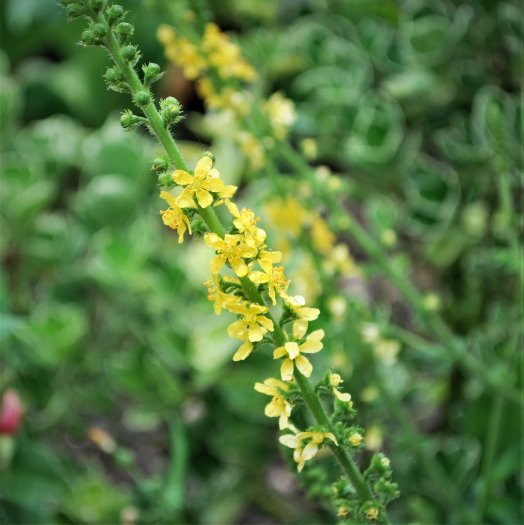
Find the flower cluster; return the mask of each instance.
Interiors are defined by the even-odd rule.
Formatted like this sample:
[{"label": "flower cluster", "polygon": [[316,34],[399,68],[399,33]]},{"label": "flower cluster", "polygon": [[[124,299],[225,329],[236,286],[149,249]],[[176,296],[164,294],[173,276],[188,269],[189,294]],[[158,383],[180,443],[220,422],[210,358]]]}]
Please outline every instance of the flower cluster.
[{"label": "flower cluster", "polygon": [[238,46],[214,23],[208,23],[199,42],[177,35],[172,27],[165,25],[159,27],[157,37],[164,46],[166,57],[181,68],[187,79],[196,81],[197,90],[208,108],[217,112],[227,112],[232,118],[232,126],[237,128],[234,135],[243,153],[250,161],[252,168],[261,168],[266,162],[265,149],[285,137],[297,118],[293,102],[279,93],[274,93],[266,100],[255,100],[254,96],[245,86],[254,82],[258,78],[255,69],[244,59]]},{"label": "flower cluster", "polygon": [[[232,227],[228,233],[221,234],[211,231],[204,234],[204,242],[216,252],[210,263],[211,279],[204,283],[208,289],[208,297],[213,303],[217,315],[225,310],[238,318],[228,327],[228,335],[243,342],[233,356],[234,361],[246,360],[260,342],[269,337],[276,346],[272,357],[281,360],[281,380],[270,378],[255,385],[256,390],[273,398],[266,408],[266,415],[279,418],[280,429],[294,429],[294,457],[300,471],[305,462],[313,458],[326,437],[337,445],[336,437],[330,432],[299,432],[289,422],[293,405],[287,397],[294,386],[295,373],[310,378],[314,367],[306,355],[320,352],[323,347],[324,330],[319,329],[308,334],[309,323],[317,319],[320,313],[318,309],[306,306],[303,297],[288,295],[288,284],[281,261],[283,255],[277,251],[271,251],[266,244],[267,233],[259,226],[259,220],[250,208],[239,209],[231,199],[235,193],[236,187],[225,185],[216,169],[211,155],[205,153],[197,163],[194,173],[177,169],[171,174],[172,183],[178,187],[178,195],[163,190],[160,195],[170,206],[169,210],[161,212],[164,223],[177,231],[181,243],[187,230],[191,234],[191,223],[186,213],[190,210],[224,205],[231,217]],[[287,321],[277,328],[270,310],[280,299]],[[338,387],[342,381],[335,373],[332,380],[333,395],[342,401],[349,402],[350,395],[339,392]],[[290,443],[291,435],[284,435],[283,439],[286,445]],[[253,294],[245,293],[246,282]],[[230,273],[224,272],[229,267]]]}]

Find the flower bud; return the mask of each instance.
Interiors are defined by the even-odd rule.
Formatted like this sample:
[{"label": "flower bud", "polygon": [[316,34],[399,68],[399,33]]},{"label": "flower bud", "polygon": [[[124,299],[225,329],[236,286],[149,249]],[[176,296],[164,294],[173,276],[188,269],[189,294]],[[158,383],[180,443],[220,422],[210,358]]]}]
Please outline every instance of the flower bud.
[{"label": "flower bud", "polygon": [[80,42],[82,45],[87,46],[98,45],[99,41],[97,37],[91,29],[87,29],[82,32]]},{"label": "flower bud", "polygon": [[213,153],[209,151],[204,151],[202,155],[202,156],[206,156],[210,158],[213,166],[215,165],[215,161],[216,161],[215,157]]},{"label": "flower bud", "polygon": [[124,10],[122,6],[117,4],[113,5],[112,5],[107,9],[106,14],[106,16],[110,24],[113,24],[124,16]]},{"label": "flower bud", "polygon": [[124,77],[120,71],[116,66],[108,67],[104,75],[104,78],[109,88],[115,91],[120,92],[125,92],[130,91]]},{"label": "flower bud", "polygon": [[150,103],[152,99],[151,94],[147,91],[139,91],[134,95],[133,99],[136,105],[137,105],[141,107],[145,106]]},{"label": "flower bud", "polygon": [[135,115],[129,110],[125,110],[122,114],[120,119],[120,123],[123,129],[127,131],[131,131],[131,130],[135,129],[141,125],[146,123],[146,119],[142,117]]},{"label": "flower bud", "polygon": [[104,38],[107,34],[107,28],[104,24],[100,23],[98,23],[94,25],[93,29],[93,33],[99,38]]},{"label": "flower bud", "polygon": [[92,9],[96,12],[99,12],[104,6],[104,0],[90,0],[90,4]]},{"label": "flower bud", "polygon": [[128,45],[130,46],[125,46],[122,50],[122,54],[124,58],[128,61],[133,63],[137,61],[139,57],[139,53],[137,47],[132,45]]},{"label": "flower bud", "polygon": [[182,111],[182,107],[180,103],[176,98],[172,97],[168,97],[160,101],[161,114],[164,125],[167,127],[178,122],[183,119]]},{"label": "flower bud", "polygon": [[7,434],[12,435],[16,433],[19,427],[22,417],[24,409],[18,393],[14,390],[10,389],[4,393],[0,410],[0,434]]},{"label": "flower bud", "polygon": [[[117,25],[116,30],[121,42],[124,42],[128,40],[134,33],[134,26],[126,22],[122,22]],[[131,47],[133,46],[128,46]]]},{"label": "flower bud", "polygon": [[154,63],[150,63],[142,67],[144,75],[144,81],[146,85],[150,85],[152,83],[157,81],[163,76],[163,72],[161,68],[158,64]]},{"label": "flower bud", "polygon": [[152,169],[158,174],[166,172],[168,170],[169,166],[168,162],[163,158],[159,157],[154,159],[152,165]]},{"label": "flower bud", "polygon": [[77,3],[71,3],[67,5],[66,6],[66,16],[70,19],[72,20],[80,17],[84,15],[85,14],[85,10],[83,6]]}]

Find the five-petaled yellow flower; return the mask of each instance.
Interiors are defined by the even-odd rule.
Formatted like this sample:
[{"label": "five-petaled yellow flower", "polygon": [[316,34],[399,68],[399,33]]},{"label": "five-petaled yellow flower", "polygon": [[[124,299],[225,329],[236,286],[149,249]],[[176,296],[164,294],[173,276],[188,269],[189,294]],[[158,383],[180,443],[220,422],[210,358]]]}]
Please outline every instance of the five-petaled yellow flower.
[{"label": "five-petaled yellow flower", "polygon": [[[295,434],[287,434],[280,437],[279,439],[282,444],[290,448],[294,449],[293,459],[297,464],[297,469],[299,473],[302,470],[306,461],[310,460],[318,454],[319,447],[324,441],[325,439],[329,439],[338,446],[336,438],[332,433],[321,432],[317,431],[308,431]],[[302,442],[309,439],[309,442],[304,447]]]},{"label": "five-petaled yellow flower", "polygon": [[272,396],[272,400],[265,406],[265,415],[268,417],[279,417],[279,428],[282,430],[289,427],[288,422],[292,409],[292,405],[285,399],[285,392],[289,391],[289,386],[285,383],[277,379],[269,378],[262,383],[255,383],[255,390],[266,395]]},{"label": "five-petaled yellow flower", "polygon": [[175,197],[165,191],[161,191],[160,196],[163,199],[171,206],[166,210],[161,210],[160,212],[164,224],[169,227],[177,231],[178,235],[178,243],[183,243],[185,232],[189,231],[190,236],[192,232],[189,220],[184,211],[178,206],[177,206]]},{"label": "five-petaled yellow flower", "polygon": [[204,239],[207,245],[216,250],[217,254],[211,261],[211,268],[212,274],[217,274],[226,263],[229,263],[237,276],[242,277],[246,276],[248,272],[248,266],[244,258],[250,259],[255,257],[258,251],[256,247],[246,244],[244,235],[238,235],[226,234],[223,239],[215,233],[206,233]]},{"label": "five-petaled yellow flower", "polygon": [[176,199],[176,204],[181,208],[196,208],[195,198],[200,208],[205,208],[213,204],[214,198],[211,192],[218,194],[219,197],[231,197],[236,190],[236,186],[226,186],[220,177],[218,170],[213,167],[213,160],[205,154],[198,162],[192,175],[183,170],[174,170],[172,177],[177,184],[184,186],[183,192]]},{"label": "five-petaled yellow flower", "polygon": [[292,379],[295,366],[305,377],[310,377],[312,372],[313,368],[309,360],[301,354],[306,353],[315,353],[320,351],[323,347],[322,340],[325,332],[321,329],[313,332],[307,337],[305,342],[299,345],[297,342],[288,342],[283,346],[276,349],[273,354],[275,359],[284,357],[285,358],[281,366],[281,374],[282,380],[286,381]]},{"label": "five-petaled yellow flower", "polygon": [[260,341],[268,331],[271,332],[275,329],[272,320],[265,316],[268,311],[267,307],[256,304],[250,304],[248,305],[243,305],[241,312],[242,317],[233,323],[228,328],[228,334],[232,337],[246,341],[233,356],[234,361],[244,360],[249,356],[253,349],[252,343]]},{"label": "five-petaled yellow flower", "polygon": [[254,271],[250,272],[249,277],[255,284],[259,285],[266,282],[268,286],[268,294],[272,301],[273,305],[276,305],[276,292],[282,297],[286,297],[286,294],[288,283],[284,275],[284,266],[279,266],[277,267],[272,267],[270,272],[266,272]]},{"label": "five-petaled yellow flower", "polygon": [[286,296],[284,300],[287,306],[292,310],[295,317],[296,318],[293,324],[293,337],[296,339],[301,339],[307,331],[309,321],[316,320],[320,314],[320,310],[316,308],[306,307],[304,297],[300,296],[296,296],[292,297]]},{"label": "five-petaled yellow flower", "polygon": [[226,205],[233,216],[233,223],[236,229],[242,234],[243,234],[248,242],[252,242],[257,247],[261,246],[267,235],[264,230],[256,226],[256,224],[260,219],[255,217],[254,211],[248,208],[243,208],[241,212],[233,202],[226,202]]}]

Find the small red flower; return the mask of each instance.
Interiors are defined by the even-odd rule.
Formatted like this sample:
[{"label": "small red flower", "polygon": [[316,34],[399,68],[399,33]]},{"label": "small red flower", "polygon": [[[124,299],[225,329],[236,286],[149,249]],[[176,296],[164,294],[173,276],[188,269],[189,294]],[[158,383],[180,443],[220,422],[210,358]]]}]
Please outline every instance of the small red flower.
[{"label": "small red flower", "polygon": [[22,403],[18,394],[15,390],[11,389],[5,391],[2,400],[2,404],[0,410],[0,434],[7,434],[12,435],[16,433],[21,421],[24,410]]}]

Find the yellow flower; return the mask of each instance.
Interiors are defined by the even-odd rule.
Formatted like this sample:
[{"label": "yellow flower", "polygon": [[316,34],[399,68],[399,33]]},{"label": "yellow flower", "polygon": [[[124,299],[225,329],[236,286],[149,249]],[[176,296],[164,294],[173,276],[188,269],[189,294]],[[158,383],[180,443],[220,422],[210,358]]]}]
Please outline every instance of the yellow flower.
[{"label": "yellow flower", "polygon": [[211,261],[211,270],[212,274],[217,274],[226,263],[229,263],[237,276],[242,277],[246,276],[248,272],[248,267],[243,258],[254,258],[257,254],[257,250],[254,246],[246,244],[244,235],[238,235],[226,234],[224,239],[214,233],[206,233],[203,238],[207,245],[216,250],[217,254]]},{"label": "yellow flower", "polygon": [[178,235],[178,243],[183,243],[185,232],[189,230],[189,234],[192,234],[191,225],[188,218],[184,212],[176,203],[176,199],[169,193],[161,190],[160,197],[166,201],[171,206],[166,210],[161,210],[160,212],[164,224],[169,227],[177,231]]},{"label": "yellow flower", "polygon": [[[298,472],[302,470],[306,461],[310,460],[318,454],[319,445],[322,445],[325,439],[329,439],[338,445],[336,438],[332,433],[328,433],[316,431],[308,431],[295,434],[287,434],[280,437],[279,440],[283,445],[294,449],[294,453],[293,456],[296,463]],[[308,444],[303,447],[302,441],[309,440]]]},{"label": "yellow flower", "polygon": [[[368,427],[366,434],[364,439],[366,447],[370,450],[374,451],[378,451],[382,447],[383,441],[383,433],[380,427],[376,425]],[[381,458],[389,461],[386,457]],[[382,465],[384,466],[390,466],[389,465]]]},{"label": "yellow flower", "polygon": [[327,223],[320,215],[317,215],[313,220],[311,227],[311,235],[314,248],[320,253],[324,255],[328,254],[333,249],[335,241],[335,235],[331,231]]},{"label": "yellow flower", "polygon": [[289,197],[289,196],[284,199],[280,198],[273,199],[272,201],[265,205],[265,210],[269,217],[271,223],[280,231],[287,231],[296,237],[301,233],[303,225],[307,218],[308,214],[307,212],[294,197]]},{"label": "yellow flower", "polygon": [[364,439],[362,435],[358,432],[355,431],[349,436],[348,440],[350,444],[354,447],[358,447],[362,442]]},{"label": "yellow flower", "polygon": [[178,184],[185,187],[182,193],[177,197],[176,202],[180,208],[196,208],[195,197],[200,207],[205,208],[209,206],[213,203],[214,197],[210,192],[216,193],[220,196],[229,195],[237,189],[233,186],[225,186],[223,181],[220,178],[219,172],[213,166],[213,161],[209,156],[205,155],[197,163],[194,176],[183,170],[175,170],[172,176],[173,180]]},{"label": "yellow flower", "polygon": [[[251,343],[260,341],[268,331],[272,332],[274,330],[273,321],[264,315],[268,312],[268,308],[264,306],[256,304],[243,305],[240,315],[243,316],[228,327],[228,334],[232,337],[251,342]],[[245,359],[246,355],[241,359]]]},{"label": "yellow flower", "polygon": [[288,285],[289,284],[284,275],[284,266],[279,266],[277,267],[272,267],[270,272],[253,271],[249,274],[249,278],[256,284],[259,285],[266,282],[268,286],[268,294],[272,301],[273,305],[276,305],[276,292],[282,297],[286,297],[286,293]]},{"label": "yellow flower", "polygon": [[379,510],[375,507],[370,507],[366,512],[366,516],[368,519],[369,520],[375,520],[378,518],[379,514]]},{"label": "yellow flower", "polygon": [[293,102],[290,100],[285,98],[281,93],[277,92],[272,95],[263,105],[263,109],[266,112],[276,138],[283,139],[286,135],[290,126],[296,121],[296,114]]},{"label": "yellow flower", "polygon": [[166,24],[162,24],[158,27],[156,35],[159,42],[165,46],[169,45],[173,43],[175,39],[175,33],[174,29],[170,26]]},{"label": "yellow flower", "polygon": [[286,305],[292,310],[296,318],[293,324],[293,337],[296,339],[301,339],[307,331],[309,321],[312,321],[317,319],[320,313],[320,309],[303,306],[305,305],[305,299],[301,296],[295,296],[291,297],[286,297],[285,300]]},{"label": "yellow flower", "polygon": [[259,250],[257,257],[257,261],[258,263],[266,273],[270,273],[273,264],[280,262],[282,258],[282,253],[278,251],[267,250],[265,246],[261,246]]},{"label": "yellow flower", "polygon": [[279,417],[279,428],[282,430],[288,427],[288,420],[291,414],[292,406],[286,399],[284,393],[288,391],[289,388],[287,384],[279,380],[271,378],[267,378],[262,385],[262,383],[255,383],[255,390],[266,395],[272,396],[272,400],[265,406],[265,415],[268,417]]},{"label": "yellow flower", "polygon": [[228,203],[226,203],[229,210],[233,216],[233,223],[237,230],[244,235],[247,241],[248,242],[252,241],[255,246],[261,246],[267,235],[264,230],[256,226],[256,223],[260,221],[260,218],[256,218],[252,209],[244,208],[239,212],[238,207],[232,202]]},{"label": "yellow flower", "polygon": [[299,345],[297,342],[288,342],[283,346],[275,349],[273,356],[276,359],[284,357],[285,358],[281,366],[281,374],[282,380],[286,381],[292,379],[295,366],[305,377],[310,377],[312,372],[313,368],[309,360],[301,354],[308,353],[315,353],[320,351],[323,347],[322,341],[325,332],[321,329],[313,332],[307,337],[305,342]]},{"label": "yellow flower", "polygon": [[207,62],[201,55],[198,48],[188,40],[184,38],[178,38],[168,44],[165,50],[166,57],[172,62],[181,67],[187,79],[194,80],[200,76],[207,68]]},{"label": "yellow flower", "polygon": [[251,82],[255,80],[257,76],[255,70],[245,61],[241,55],[240,50],[220,29],[216,24],[210,23],[206,25],[204,36],[202,42],[202,48],[208,55],[209,61],[218,71],[220,77],[224,78],[237,78],[244,81]]},{"label": "yellow flower", "polygon": [[218,274],[213,274],[212,279],[205,282],[204,284],[208,289],[208,299],[214,302],[214,312],[218,315],[225,309],[230,312],[237,313],[241,313],[243,306],[243,302],[241,298],[237,296],[228,294],[222,291],[220,286]]},{"label": "yellow flower", "polygon": [[333,394],[341,401],[345,403],[351,403],[351,395],[348,393],[343,393],[338,390],[338,386],[344,381],[339,374],[335,373],[331,373],[329,376],[329,383],[332,388]]}]

